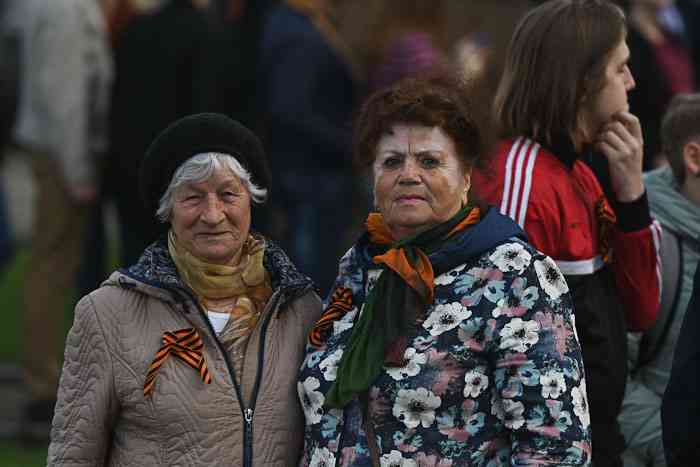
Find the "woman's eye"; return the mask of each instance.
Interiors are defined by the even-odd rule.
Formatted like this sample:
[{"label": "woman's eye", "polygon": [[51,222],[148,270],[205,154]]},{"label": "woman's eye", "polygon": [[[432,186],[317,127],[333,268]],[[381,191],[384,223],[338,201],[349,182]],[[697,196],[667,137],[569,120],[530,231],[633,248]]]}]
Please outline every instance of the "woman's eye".
[{"label": "woman's eye", "polygon": [[423,167],[428,168],[434,168],[438,166],[439,166],[439,161],[437,158],[430,156],[426,156],[421,159],[421,163]]},{"label": "woman's eye", "polygon": [[401,159],[397,157],[389,157],[383,161],[383,166],[389,168],[395,167],[399,165],[401,163]]}]

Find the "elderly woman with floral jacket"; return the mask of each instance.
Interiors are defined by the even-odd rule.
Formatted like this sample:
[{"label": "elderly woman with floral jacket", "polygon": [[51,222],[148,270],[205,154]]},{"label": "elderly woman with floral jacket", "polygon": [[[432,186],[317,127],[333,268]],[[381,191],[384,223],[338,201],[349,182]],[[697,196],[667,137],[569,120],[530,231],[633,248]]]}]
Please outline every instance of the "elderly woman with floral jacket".
[{"label": "elderly woman with floral jacket", "polygon": [[554,261],[527,244],[525,235],[515,223],[494,210],[472,204],[469,193],[471,169],[488,145],[463,85],[445,76],[406,81],[372,95],[358,117],[355,152],[359,162],[371,167],[377,212],[368,215],[367,231],[340,261],[339,274],[327,309],[310,334],[306,358],[300,370],[298,387],[306,418],[305,446],[301,465],[383,466],[388,465],[589,465],[591,448],[585,377],[568,287]]}]

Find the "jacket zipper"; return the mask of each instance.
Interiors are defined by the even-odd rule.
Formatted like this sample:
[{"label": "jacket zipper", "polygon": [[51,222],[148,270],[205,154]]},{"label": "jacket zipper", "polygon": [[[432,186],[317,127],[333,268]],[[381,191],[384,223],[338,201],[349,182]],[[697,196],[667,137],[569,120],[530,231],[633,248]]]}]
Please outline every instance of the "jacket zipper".
[{"label": "jacket zipper", "polygon": [[242,392],[231,363],[228,354],[219,340],[205,312],[199,303],[188,291],[184,291],[195,305],[213,336],[216,344],[223,356],[225,361],[234,386],[244,422],[243,453],[243,467],[252,467],[252,463],[253,445],[252,441],[253,431],[253,419],[262,373],[262,364],[264,360],[265,339],[267,330],[273,311],[271,308],[267,310],[267,314],[261,330],[260,344],[258,354],[258,366],[256,372],[256,377],[252,393],[250,407],[246,408],[243,398]]},{"label": "jacket zipper", "polygon": [[[253,388],[251,400],[251,405],[244,412],[245,429],[244,444],[244,467],[252,467],[253,443],[252,444],[253,434],[253,418],[261,381],[262,377],[262,370],[264,359],[265,343],[265,339],[268,327],[273,314],[275,314],[271,306],[265,317],[261,331],[260,344],[258,351],[258,363],[255,381]],[[242,408],[243,406],[243,400],[239,399]],[[279,308],[275,305],[274,309]]]},{"label": "jacket zipper", "polygon": [[[244,417],[247,436],[244,437],[244,467],[252,467],[252,456],[253,452],[252,435],[253,424],[252,423],[263,373],[263,369],[266,335],[270,322],[274,313],[285,301],[280,296],[283,292],[278,292],[278,297],[272,296],[270,299],[266,315],[261,330],[260,345],[258,351],[258,363],[255,381],[253,388],[250,407],[245,410]],[[301,295],[308,292],[308,287],[301,292],[297,296]],[[243,406],[242,399],[238,399],[241,401],[241,406]]]}]

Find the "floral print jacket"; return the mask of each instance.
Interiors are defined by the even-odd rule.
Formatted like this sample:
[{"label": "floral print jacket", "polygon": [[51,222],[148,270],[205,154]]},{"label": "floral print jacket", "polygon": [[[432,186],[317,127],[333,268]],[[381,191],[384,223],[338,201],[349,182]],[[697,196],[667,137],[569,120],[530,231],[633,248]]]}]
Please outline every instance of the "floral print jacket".
[{"label": "floral print jacket", "polygon": [[[365,402],[379,453],[381,466],[426,466],[589,465],[591,449],[588,406],[581,352],[574,326],[572,303],[566,282],[553,261],[517,237],[509,235],[484,250],[473,251],[474,241],[441,252],[466,257],[462,264],[435,278],[435,299],[405,351],[405,366],[398,368],[385,367],[368,392]],[[338,364],[367,294],[382,271],[371,260],[361,240],[341,259],[336,287],[327,309],[346,310],[333,324],[331,335],[319,346],[308,346],[306,358],[300,370],[298,388],[306,416],[305,445],[301,461],[302,466],[372,466],[363,414],[363,405],[356,399],[342,410],[325,407],[325,395],[335,380]],[[487,224],[497,215],[492,208],[488,216],[470,230],[470,236],[493,235]]]}]

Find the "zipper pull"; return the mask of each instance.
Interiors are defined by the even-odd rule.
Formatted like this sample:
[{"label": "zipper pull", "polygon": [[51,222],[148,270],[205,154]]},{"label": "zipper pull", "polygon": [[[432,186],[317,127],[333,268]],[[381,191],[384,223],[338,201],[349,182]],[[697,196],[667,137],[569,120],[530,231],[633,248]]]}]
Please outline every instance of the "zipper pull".
[{"label": "zipper pull", "polygon": [[253,409],[249,408],[248,408],[245,410],[244,417],[247,424],[251,424],[252,423],[253,415]]}]

